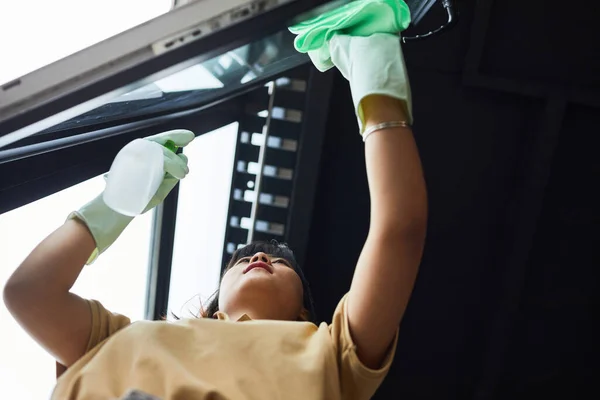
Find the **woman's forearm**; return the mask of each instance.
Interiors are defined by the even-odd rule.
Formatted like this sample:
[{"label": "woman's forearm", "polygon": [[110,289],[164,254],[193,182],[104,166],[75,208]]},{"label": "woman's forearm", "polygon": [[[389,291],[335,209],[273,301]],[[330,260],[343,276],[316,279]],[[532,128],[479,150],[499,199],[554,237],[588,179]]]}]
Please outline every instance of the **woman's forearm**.
[{"label": "woman's forearm", "polygon": [[[388,351],[408,303],[418,271],[424,246],[427,215],[426,190],[420,160],[411,129],[407,128],[388,128],[374,132],[367,137],[365,145],[366,164],[371,201],[371,220],[367,239],[357,264],[348,299],[348,318],[350,331],[357,347],[357,355],[364,364],[372,368],[379,368]],[[393,98],[378,95],[365,98],[362,104],[366,128],[385,122],[406,121],[406,115],[401,102]]]},{"label": "woman's forearm", "polygon": [[[371,231],[386,231],[390,229],[402,234],[415,231],[424,234],[427,216],[427,200],[425,184],[419,154],[410,128],[397,128],[384,129],[373,133],[368,138],[365,144],[365,154],[371,201]],[[407,120],[402,101],[386,96],[375,95],[364,98],[362,105],[365,119],[365,127],[387,122]]]},{"label": "woman's forearm", "polygon": [[20,265],[8,280],[7,286],[21,286],[25,285],[38,287],[43,290],[48,290],[64,292],[68,292],[75,282],[86,262],[96,246],[93,238],[86,226],[77,220],[73,219],[68,221],[40,243]]},{"label": "woman's forearm", "polygon": [[13,316],[28,333],[33,338],[62,364],[68,367],[85,353],[90,335],[92,321],[90,308],[87,302],[69,291],[75,282],[88,258],[96,246],[92,236],[84,224],[76,220],[69,220],[38,245],[10,277],[3,291],[4,302]]}]

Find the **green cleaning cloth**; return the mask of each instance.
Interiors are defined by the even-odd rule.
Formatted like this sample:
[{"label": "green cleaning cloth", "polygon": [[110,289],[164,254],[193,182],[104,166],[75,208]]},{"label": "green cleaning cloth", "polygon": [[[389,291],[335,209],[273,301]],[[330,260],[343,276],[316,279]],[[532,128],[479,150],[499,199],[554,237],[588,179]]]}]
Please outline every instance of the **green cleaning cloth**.
[{"label": "green cleaning cloth", "polygon": [[379,33],[397,34],[407,28],[411,20],[410,11],[406,3],[402,0],[357,0],[301,23],[289,27],[290,32],[297,35],[294,43],[296,50],[302,53],[308,53],[316,68],[323,72],[333,67],[329,47],[329,41],[334,35],[339,34],[364,37]]}]

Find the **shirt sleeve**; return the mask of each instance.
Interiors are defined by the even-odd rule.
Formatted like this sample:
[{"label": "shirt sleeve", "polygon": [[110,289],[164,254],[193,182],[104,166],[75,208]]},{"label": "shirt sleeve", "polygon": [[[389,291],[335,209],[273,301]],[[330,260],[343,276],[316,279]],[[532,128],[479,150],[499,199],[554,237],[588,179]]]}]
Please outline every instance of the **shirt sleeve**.
[{"label": "shirt sleeve", "polygon": [[[84,354],[86,354],[99,344],[121,329],[131,324],[131,320],[127,317],[119,314],[108,311],[98,300],[86,300],[90,308],[92,319],[92,324],[91,331],[87,346]],[[56,365],[56,374],[57,378],[61,376],[67,369],[64,365],[57,362]]]},{"label": "shirt sleeve", "polygon": [[366,400],[371,398],[383,381],[388,372],[394,357],[396,349],[398,337],[398,330],[380,369],[372,369],[364,365],[359,359],[356,352],[356,347],[351,336],[348,323],[347,312],[347,299],[348,295],[346,294],[339,303],[334,313],[331,325],[328,327],[335,346],[337,360],[339,369],[341,391],[343,400]]}]

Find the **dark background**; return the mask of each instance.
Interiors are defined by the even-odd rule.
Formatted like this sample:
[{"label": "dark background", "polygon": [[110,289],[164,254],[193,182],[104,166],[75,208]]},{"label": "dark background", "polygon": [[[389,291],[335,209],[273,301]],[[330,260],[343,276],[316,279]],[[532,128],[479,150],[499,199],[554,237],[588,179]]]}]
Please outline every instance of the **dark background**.
[{"label": "dark background", "polygon": [[[597,2],[552,3],[545,1],[484,0],[476,2],[459,1],[460,18],[457,27],[439,37],[403,45],[414,97],[415,135],[422,158],[429,193],[430,215],[425,253],[411,302],[401,327],[398,348],[393,366],[376,399],[558,398],[598,398],[598,281],[600,230],[600,203],[599,176],[600,35],[596,31],[600,14]],[[363,149],[353,116],[348,86],[338,74],[334,82],[305,268],[314,288],[318,312],[323,316],[330,316],[339,298],[348,290],[355,265],[368,231],[369,203]]]}]

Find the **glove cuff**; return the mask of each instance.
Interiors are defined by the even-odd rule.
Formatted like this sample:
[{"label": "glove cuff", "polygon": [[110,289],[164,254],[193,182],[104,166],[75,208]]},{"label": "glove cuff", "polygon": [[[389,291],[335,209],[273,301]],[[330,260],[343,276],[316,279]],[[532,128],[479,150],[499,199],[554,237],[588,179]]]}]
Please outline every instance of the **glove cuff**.
[{"label": "glove cuff", "polygon": [[377,90],[375,91],[370,91],[363,95],[355,95],[353,90],[353,100],[355,107],[355,112],[357,119],[359,127],[359,131],[362,136],[366,128],[365,118],[364,113],[362,107],[362,100],[366,97],[372,95],[383,95],[398,99],[402,101],[404,114],[407,116],[407,121],[405,121],[408,125],[412,125],[413,121],[412,114],[412,103],[410,99],[410,92],[407,98],[399,95],[393,91],[385,90]]},{"label": "glove cuff", "polygon": [[336,38],[341,40],[335,46],[341,46],[346,40],[348,65],[346,77],[350,84],[352,96],[361,135],[364,131],[365,121],[361,103],[364,98],[370,95],[384,95],[401,100],[403,102],[408,124],[413,124],[411,91],[405,63],[398,36],[387,34],[375,34],[369,37]]},{"label": "glove cuff", "polygon": [[92,264],[97,258],[101,254],[109,247],[110,247],[134,218],[125,216],[116,212],[108,207],[104,202],[101,194],[77,211],[71,213],[68,217],[68,219],[76,218],[85,224],[94,238],[96,244],[96,248],[90,256],[86,264]]}]

